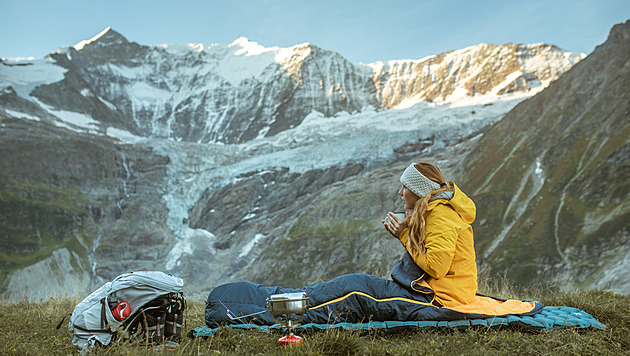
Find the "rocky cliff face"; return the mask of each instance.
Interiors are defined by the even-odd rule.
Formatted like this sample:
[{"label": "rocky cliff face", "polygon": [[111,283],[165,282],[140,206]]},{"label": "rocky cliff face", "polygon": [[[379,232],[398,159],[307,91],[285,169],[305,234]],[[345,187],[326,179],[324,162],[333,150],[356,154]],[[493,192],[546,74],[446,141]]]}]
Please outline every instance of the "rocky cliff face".
[{"label": "rocky cliff face", "polygon": [[[39,61],[0,61],[0,152],[3,156],[0,177],[2,206],[0,240],[3,246],[1,282],[3,296],[37,297],[75,290],[79,293],[128,270],[149,269],[165,270],[185,278],[189,293],[205,293],[217,284],[240,279],[296,286],[312,283],[344,273],[363,272],[386,276],[401,249],[382,229],[380,220],[385,212],[397,209],[397,176],[413,157],[435,160],[450,174],[461,172],[461,155],[478,141],[479,132],[494,123],[519,102],[540,91],[583,57],[546,45],[480,45],[418,61],[398,61],[365,65],[350,63],[338,54],[307,43],[289,48],[265,48],[240,37],[230,45],[175,45],[151,47],[133,43],[109,28],[94,38],[58,51]],[[49,280],[43,293],[39,281]],[[457,155],[447,146],[456,144]]]},{"label": "rocky cliff face", "polygon": [[0,114],[2,125],[0,132],[0,153],[3,158],[0,163],[0,242],[2,246],[2,275],[4,296],[36,298],[75,292],[81,293],[101,276],[109,276],[121,270],[154,268],[156,257],[167,255],[162,246],[172,244],[172,234],[167,232],[163,222],[167,213],[159,195],[168,160],[138,147],[123,146],[99,136],[78,135],[72,131],[41,122],[25,119],[18,119]]},{"label": "rocky cliff face", "polygon": [[517,106],[499,122],[486,132],[463,163],[462,178],[476,200],[480,213],[475,227],[477,252],[482,267],[506,274],[513,279],[524,282],[539,279],[547,280],[558,279],[562,285],[601,286],[626,293],[630,290],[630,281],[621,270],[626,268],[630,255],[630,191],[629,180],[630,150],[630,21],[613,28],[607,41],[541,93]]}]

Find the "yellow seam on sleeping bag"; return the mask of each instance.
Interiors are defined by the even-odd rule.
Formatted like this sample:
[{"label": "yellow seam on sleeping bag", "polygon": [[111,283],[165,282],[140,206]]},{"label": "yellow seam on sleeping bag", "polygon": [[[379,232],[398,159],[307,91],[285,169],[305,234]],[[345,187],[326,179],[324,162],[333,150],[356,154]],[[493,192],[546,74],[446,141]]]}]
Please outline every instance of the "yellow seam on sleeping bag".
[{"label": "yellow seam on sleeping bag", "polygon": [[315,309],[344,300],[354,294],[355,294],[367,297],[373,300],[378,302],[399,301],[407,302],[417,304],[431,306],[435,306],[430,303],[420,302],[415,300],[398,297],[379,299],[373,297],[365,293],[361,292],[353,291],[355,292],[351,292],[344,296],[327,302],[321,304],[313,307],[309,307],[308,309]]}]

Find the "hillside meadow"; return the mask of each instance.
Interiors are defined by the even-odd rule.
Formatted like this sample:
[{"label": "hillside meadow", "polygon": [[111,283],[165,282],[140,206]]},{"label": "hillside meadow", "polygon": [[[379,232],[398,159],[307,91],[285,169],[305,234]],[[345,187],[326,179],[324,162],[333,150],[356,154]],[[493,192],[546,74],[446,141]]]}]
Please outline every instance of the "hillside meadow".
[{"label": "hillside meadow", "polygon": [[[570,328],[559,328],[546,331],[532,331],[517,327],[478,327],[463,329],[437,329],[388,333],[381,331],[358,332],[334,330],[303,335],[304,343],[301,347],[285,348],[277,345],[276,341],[282,334],[266,333],[225,329],[208,338],[192,339],[184,335],[180,346],[173,350],[149,348],[129,342],[114,343],[107,348],[94,350],[93,354],[104,355],[343,355],[483,355],[506,354],[531,355],[611,355],[630,354],[630,297],[603,290],[584,290],[562,291],[550,286],[515,287],[502,278],[494,282],[480,284],[480,293],[510,298],[537,299],[547,306],[569,306],[581,309],[592,315],[607,326],[606,330]],[[0,302],[0,355],[67,355],[78,354],[67,328],[67,319],[58,331],[55,327],[63,315],[72,311],[82,297],[75,296],[62,298],[58,297],[38,302]],[[188,307],[182,334],[186,335],[190,330],[203,325],[204,300],[200,298],[188,298]]]}]

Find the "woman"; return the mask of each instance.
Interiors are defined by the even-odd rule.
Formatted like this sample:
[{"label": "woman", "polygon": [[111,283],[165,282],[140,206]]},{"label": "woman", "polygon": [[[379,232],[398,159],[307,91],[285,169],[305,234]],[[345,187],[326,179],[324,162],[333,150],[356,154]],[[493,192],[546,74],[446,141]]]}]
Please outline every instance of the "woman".
[{"label": "woman", "polygon": [[476,268],[471,226],[475,213],[474,203],[451,182],[447,184],[440,170],[431,163],[411,164],[403,173],[400,180],[404,186],[399,191],[406,209],[411,211],[404,220],[390,212],[387,219],[382,221],[387,231],[400,240],[406,252],[393,268],[391,280],[365,274],[350,274],[300,289],[265,286],[248,282],[229,283],[215,288],[208,296],[205,315],[206,323],[211,328],[225,323],[232,324],[251,323],[269,326],[275,322],[269,312],[265,312],[266,301],[271,295],[298,292],[306,293],[309,307],[304,316],[304,323],[323,323],[397,320],[401,321],[452,318],[454,312],[439,307],[445,306],[449,307],[472,302],[476,291]]},{"label": "woman", "polygon": [[435,293],[435,298],[440,305],[450,307],[473,302],[477,288],[477,273],[472,228],[470,224],[474,221],[476,209],[473,201],[451,182],[447,183],[440,169],[429,163],[410,164],[400,178],[402,186],[398,193],[402,198],[406,210],[410,211],[403,220],[391,212],[387,214],[388,219],[382,221],[388,232],[400,240],[404,248],[418,267],[428,274],[418,287],[427,287]]}]

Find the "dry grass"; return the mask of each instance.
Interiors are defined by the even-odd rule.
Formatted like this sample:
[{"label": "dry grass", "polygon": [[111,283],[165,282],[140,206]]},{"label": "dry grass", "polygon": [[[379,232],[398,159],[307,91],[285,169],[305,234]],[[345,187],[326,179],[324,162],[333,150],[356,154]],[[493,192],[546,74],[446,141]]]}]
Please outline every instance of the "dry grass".
[{"label": "dry grass", "polygon": [[[546,293],[534,295],[546,305],[565,305],[579,308],[586,311],[608,326],[606,331],[568,328],[537,332],[514,327],[494,328],[477,327],[458,330],[450,329],[407,331],[392,333],[381,331],[357,332],[334,330],[302,335],[305,343],[300,347],[286,348],[278,346],[276,342],[281,334],[225,329],[208,338],[191,339],[184,336],[179,348],[172,350],[151,350],[138,344],[124,343],[112,344],[109,348],[95,350],[94,354],[117,355],[348,355],[410,355],[425,354],[450,355],[484,355],[507,354],[540,355],[630,354],[630,297],[599,290],[567,292],[556,292],[534,288],[538,292]],[[66,355],[77,354],[66,325],[56,331],[55,326],[63,315],[71,311],[79,300],[74,298],[58,299],[38,302],[0,303],[0,354],[19,355]],[[190,300],[183,332],[187,333],[193,328],[204,325],[203,317],[204,305],[202,301]],[[511,297],[517,297],[523,291],[504,285],[499,287]]]}]

